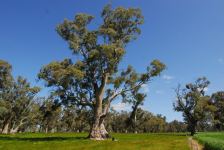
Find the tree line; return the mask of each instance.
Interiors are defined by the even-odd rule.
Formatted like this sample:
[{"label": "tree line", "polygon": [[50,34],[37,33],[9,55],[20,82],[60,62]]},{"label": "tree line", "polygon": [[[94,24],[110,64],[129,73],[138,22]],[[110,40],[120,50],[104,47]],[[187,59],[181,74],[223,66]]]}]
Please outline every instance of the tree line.
[{"label": "tree line", "polygon": [[[33,86],[23,77],[13,78],[11,65],[2,59],[0,62],[0,118],[1,132],[5,134],[9,133],[24,132],[79,132],[88,130],[90,139],[102,140],[110,137],[108,131],[115,132],[155,132],[190,131],[192,135],[198,130],[216,129],[223,130],[223,92],[219,92],[215,93],[211,96],[205,95],[205,90],[209,83],[206,78],[199,78],[195,83],[187,84],[185,88],[178,87],[176,91],[177,99],[173,109],[182,113],[186,124],[176,121],[171,123],[167,123],[165,118],[159,115],[154,115],[149,112],[141,110],[139,106],[143,105],[147,93],[142,92],[142,87],[150,82],[159,75],[166,69],[166,65],[157,59],[150,62],[143,73],[137,73],[134,68],[130,65],[123,69],[119,67],[126,52],[128,44],[136,39],[140,35],[141,31],[140,27],[145,21],[140,9],[136,8],[128,8],[118,7],[113,9],[111,5],[106,5],[101,12],[101,24],[97,27],[91,25],[94,19],[94,16],[82,13],[76,14],[72,20],[66,19],[60,24],[56,28],[57,33],[66,41],[73,55],[78,55],[79,59],[75,60],[67,58],[62,61],[54,61],[42,67],[38,75],[38,79],[44,81],[46,86],[51,88],[50,96],[46,98],[37,97],[37,95],[41,88]],[[132,112],[115,112],[111,110],[111,103],[120,99],[125,103],[129,103],[132,107]]]},{"label": "tree line", "polygon": [[[90,130],[94,115],[92,110],[87,107],[80,107],[72,104],[68,105],[64,105],[52,95],[47,98],[36,96],[40,89],[39,87],[32,87],[26,79],[20,76],[18,78],[14,79],[11,73],[12,69],[11,65],[0,59],[0,130],[3,134],[23,132],[43,132],[47,133],[62,132],[87,132]],[[143,110],[134,103],[130,112],[124,111],[119,112],[111,108],[105,119],[105,127],[109,132],[126,133],[147,133],[170,132],[191,132],[192,136],[196,131],[224,131],[224,91],[216,92],[209,96],[204,93],[210,82],[204,77],[196,80],[195,83],[186,84],[186,88],[181,89],[180,85],[176,90],[177,99],[174,105],[174,110],[183,112],[184,122],[175,120],[171,122],[167,122],[166,117],[161,115],[155,115],[149,111]]]}]

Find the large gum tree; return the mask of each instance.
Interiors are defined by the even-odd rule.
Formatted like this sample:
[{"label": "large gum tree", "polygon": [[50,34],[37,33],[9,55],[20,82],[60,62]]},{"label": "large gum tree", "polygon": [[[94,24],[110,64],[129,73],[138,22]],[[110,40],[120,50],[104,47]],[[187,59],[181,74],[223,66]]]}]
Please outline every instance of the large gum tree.
[{"label": "large gum tree", "polygon": [[91,128],[89,134],[89,139],[102,140],[108,138],[109,135],[104,126],[104,120],[110,109],[111,102],[119,98],[123,98],[123,100],[129,102],[133,99],[139,98],[145,94],[140,93],[140,88],[154,77],[159,75],[161,71],[165,69],[165,65],[158,60],[153,60],[147,68],[145,73],[139,74],[130,66],[119,72],[118,67],[126,51],[126,45],[138,37],[137,36],[141,33],[139,26],[143,23],[143,18],[140,9],[117,7],[119,8],[113,9],[109,4],[103,9],[101,14],[102,22],[97,28],[93,29],[96,26],[91,26],[94,17],[90,15],[81,13],[76,15],[73,20],[69,20],[65,19],[64,22],[57,26],[56,30],[63,39],[68,42],[72,54],[80,56],[78,61],[74,62],[70,59],[66,59],[60,62],[56,61],[44,66],[39,73],[39,78],[45,80],[48,87],[53,87],[56,95],[60,98],[61,102],[65,104],[75,104],[75,105],[88,107],[93,113]]}]

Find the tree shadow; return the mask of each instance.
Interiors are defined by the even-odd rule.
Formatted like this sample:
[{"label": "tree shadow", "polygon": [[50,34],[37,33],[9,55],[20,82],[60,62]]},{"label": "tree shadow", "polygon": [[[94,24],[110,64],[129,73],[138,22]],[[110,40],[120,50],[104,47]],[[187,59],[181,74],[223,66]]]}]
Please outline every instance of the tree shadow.
[{"label": "tree shadow", "polygon": [[0,141],[25,141],[34,142],[49,141],[67,141],[80,140],[84,140],[88,138],[84,137],[14,137],[0,136]]},{"label": "tree shadow", "polygon": [[154,135],[163,135],[168,136],[166,135],[171,136],[182,136],[187,137],[185,136],[190,136],[190,134],[188,133],[181,133],[183,132],[177,133],[179,132],[175,133],[170,132],[168,133],[154,133]]}]

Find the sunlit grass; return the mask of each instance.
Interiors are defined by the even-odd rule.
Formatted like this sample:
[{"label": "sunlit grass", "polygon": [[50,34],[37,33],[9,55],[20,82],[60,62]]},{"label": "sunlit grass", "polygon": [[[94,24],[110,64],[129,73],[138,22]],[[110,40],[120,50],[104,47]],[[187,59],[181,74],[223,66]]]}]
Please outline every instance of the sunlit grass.
[{"label": "sunlit grass", "polygon": [[196,139],[202,144],[203,144],[206,150],[224,150],[224,132],[213,132],[209,133],[209,132],[207,133],[200,133],[196,135],[195,134],[195,139]]},{"label": "sunlit grass", "polygon": [[48,150],[52,149],[55,150],[64,149],[68,150],[72,149],[89,150],[114,150],[112,149],[119,150],[189,150],[188,145],[188,137],[183,134],[112,134],[118,141],[107,140],[105,141],[92,141],[85,138],[88,135],[85,133],[59,133],[49,134],[37,133],[39,134],[33,133],[23,133],[25,134],[7,135],[0,135],[0,148],[5,150],[10,149],[22,150],[23,149],[37,149]]}]

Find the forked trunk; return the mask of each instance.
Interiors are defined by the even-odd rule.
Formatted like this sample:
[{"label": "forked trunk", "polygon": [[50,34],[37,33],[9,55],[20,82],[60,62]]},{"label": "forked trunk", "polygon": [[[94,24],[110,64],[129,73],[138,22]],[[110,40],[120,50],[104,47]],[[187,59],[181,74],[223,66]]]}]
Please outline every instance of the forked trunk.
[{"label": "forked trunk", "polygon": [[103,122],[94,121],[94,122],[91,129],[89,134],[89,138],[93,140],[101,140],[108,139],[109,137],[109,135],[105,128],[104,124],[103,123]]},{"label": "forked trunk", "polygon": [[197,123],[196,121],[189,123],[189,128],[188,126],[190,133],[191,137],[192,136],[196,133],[196,129]]},{"label": "forked trunk", "polygon": [[19,126],[18,126],[15,128],[10,129],[10,134],[14,134],[18,132],[19,128]]},{"label": "forked trunk", "polygon": [[[103,140],[109,138],[109,135],[105,128],[104,124],[104,120],[109,110],[109,104],[109,100],[108,103],[105,107],[104,105],[104,111],[103,109],[103,103],[102,105],[103,100],[104,92],[108,77],[108,76],[106,73],[105,76],[103,78],[101,86],[98,88],[96,84],[95,86],[96,104],[95,103],[94,110],[94,118],[89,135],[89,138],[93,140]],[[108,107],[106,107],[107,105]]]}]

